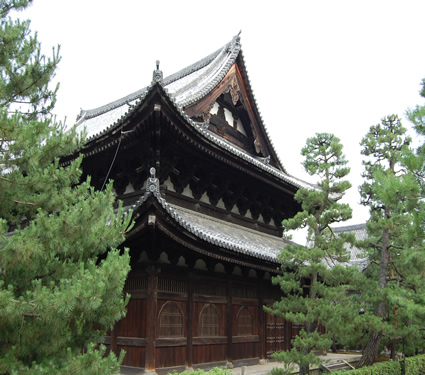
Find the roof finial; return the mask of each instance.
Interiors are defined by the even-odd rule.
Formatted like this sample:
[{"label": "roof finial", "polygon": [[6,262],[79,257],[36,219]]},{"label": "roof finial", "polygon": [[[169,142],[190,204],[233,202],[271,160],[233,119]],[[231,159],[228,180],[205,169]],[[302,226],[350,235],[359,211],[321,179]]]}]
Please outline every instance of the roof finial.
[{"label": "roof finial", "polygon": [[156,70],[154,70],[153,75],[153,83],[162,82],[163,78],[163,73],[159,68],[160,62],[158,59],[156,62]]},{"label": "roof finial", "polygon": [[241,29],[238,34],[233,37],[232,41],[228,44],[227,49],[228,52],[232,52],[233,50],[237,48],[239,51],[240,47],[240,35],[242,31]]}]

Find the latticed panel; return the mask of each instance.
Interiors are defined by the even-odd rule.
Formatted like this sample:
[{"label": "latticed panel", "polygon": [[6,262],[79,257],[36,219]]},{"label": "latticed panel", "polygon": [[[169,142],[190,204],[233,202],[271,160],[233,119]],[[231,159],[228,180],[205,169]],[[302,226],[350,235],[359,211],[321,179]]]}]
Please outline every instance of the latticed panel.
[{"label": "latticed panel", "polygon": [[225,297],[227,295],[226,291],[226,287],[221,285],[213,285],[200,282],[194,285],[194,294],[202,295],[221,296]]},{"label": "latticed panel", "polygon": [[253,318],[251,313],[247,307],[242,307],[239,311],[237,321],[237,334],[240,336],[252,335],[253,333]]},{"label": "latticed panel", "polygon": [[285,328],[285,323],[284,319],[277,316],[276,317],[276,336],[275,341],[276,339],[276,344],[275,351],[277,352],[284,351],[285,349],[285,334],[284,336]]},{"label": "latticed panel", "polygon": [[147,290],[147,277],[130,277],[126,280],[124,288],[125,291],[130,291],[143,290],[141,291]]},{"label": "latticed panel", "polygon": [[183,316],[177,304],[173,303],[169,303],[164,306],[161,312],[159,322],[159,338],[168,338],[183,337],[184,333],[183,320]]},{"label": "latticed panel", "polygon": [[201,312],[200,327],[200,336],[219,336],[219,316],[215,308],[211,305],[207,305]]},{"label": "latticed panel", "polygon": [[258,298],[258,295],[257,290],[253,289],[238,287],[234,287],[232,293],[234,298],[243,298],[254,299]]},{"label": "latticed panel", "polygon": [[266,314],[266,337],[267,357],[271,359],[271,355],[275,352],[276,344],[275,346],[276,340],[276,321],[275,316],[268,314],[270,313]]},{"label": "latticed panel", "polygon": [[158,291],[166,292],[177,293],[185,294],[187,291],[186,284],[184,281],[168,279],[164,278],[159,278],[158,283]]},{"label": "latticed panel", "polygon": [[285,351],[285,334],[284,336],[285,328],[285,323],[284,319],[277,316],[270,314],[266,314],[266,334],[267,356],[269,358],[271,358],[272,354],[276,352]]}]

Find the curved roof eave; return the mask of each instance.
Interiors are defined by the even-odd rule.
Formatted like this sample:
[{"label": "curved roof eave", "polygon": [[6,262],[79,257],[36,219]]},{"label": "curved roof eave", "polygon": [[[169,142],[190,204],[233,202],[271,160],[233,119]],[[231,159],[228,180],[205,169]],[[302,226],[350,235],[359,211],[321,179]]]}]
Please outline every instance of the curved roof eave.
[{"label": "curved roof eave", "polygon": [[224,249],[229,250],[236,254],[240,254],[251,257],[274,263],[278,266],[280,264],[278,255],[285,245],[292,242],[277,237],[251,230],[234,224],[223,222],[202,214],[169,204],[161,195],[159,189],[159,182],[155,175],[155,168],[151,168],[151,177],[148,178],[145,194],[134,204],[127,211],[134,211],[143,205],[150,197],[154,197],[160,205],[177,224],[192,234],[197,238]]},{"label": "curved roof eave", "polygon": [[[290,184],[297,188],[317,188],[316,186],[288,174],[282,166],[282,170],[269,166],[265,160],[259,160],[251,155],[208,130],[204,124],[193,122],[182,108],[204,98],[223,78],[240,55],[252,98],[257,106],[250,84],[242,53],[239,35],[237,35],[225,46],[204,58],[161,81],[156,82],[123,98],[96,109],[81,111],[77,124],[77,131],[87,127],[87,142],[94,140],[119,127],[143,101],[153,88],[159,85],[176,109],[188,124],[195,129],[206,138],[225,150],[285,182]],[[257,109],[258,116],[272,150],[276,153],[260,114]],[[200,76],[197,77],[198,85],[194,84],[190,75],[201,72],[209,77],[202,80]],[[191,88],[192,95],[183,96],[180,92],[187,87]],[[172,84],[179,82],[180,86],[172,88]],[[198,82],[203,80],[203,85]],[[187,79],[186,83],[181,80]],[[280,167],[283,164],[279,161]]]}]

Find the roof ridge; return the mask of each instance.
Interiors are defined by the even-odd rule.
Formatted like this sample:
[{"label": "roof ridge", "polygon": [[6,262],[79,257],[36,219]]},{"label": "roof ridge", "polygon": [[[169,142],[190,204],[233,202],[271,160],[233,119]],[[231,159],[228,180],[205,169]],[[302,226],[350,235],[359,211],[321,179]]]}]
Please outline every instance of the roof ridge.
[{"label": "roof ridge", "polygon": [[[83,116],[85,119],[89,119],[105,113],[117,108],[129,102],[137,99],[145,93],[149,89],[150,85],[148,85],[140,89],[121,98],[115,100],[102,106],[91,109],[85,110],[81,109],[80,113],[77,118],[79,121]],[[166,77],[162,83],[164,87],[196,71],[201,69],[206,66],[217,57],[218,54],[224,49],[228,47],[231,41],[224,46],[212,53],[189,66],[182,69]]]}]

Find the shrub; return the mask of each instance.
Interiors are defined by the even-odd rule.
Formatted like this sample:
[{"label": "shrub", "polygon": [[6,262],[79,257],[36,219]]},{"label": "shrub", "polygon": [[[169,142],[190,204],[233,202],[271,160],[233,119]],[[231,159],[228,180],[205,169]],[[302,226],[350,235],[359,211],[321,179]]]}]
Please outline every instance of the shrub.
[{"label": "shrub", "polygon": [[[377,363],[372,366],[364,367],[359,369],[346,371],[339,371],[332,374],[336,375],[348,375],[346,374],[355,375],[404,375],[404,362],[403,360],[399,362],[385,362]],[[406,358],[406,370],[405,375],[418,375],[425,374],[425,355],[421,355],[417,356],[411,357]]]},{"label": "shrub", "polygon": [[168,374],[169,375],[231,375],[232,373],[230,369],[223,367],[215,367],[210,370],[206,371],[202,369],[198,369],[191,371],[185,371],[178,373],[180,372],[175,371],[175,370]]}]

